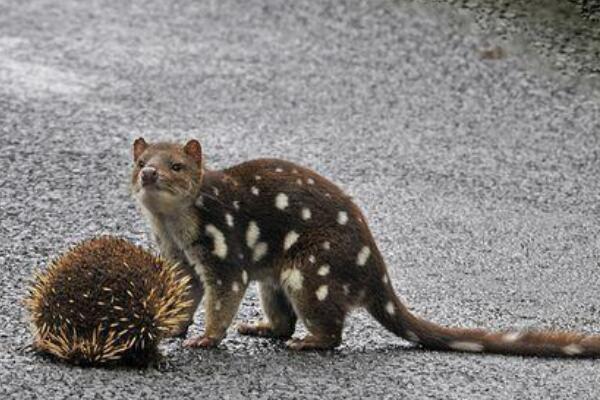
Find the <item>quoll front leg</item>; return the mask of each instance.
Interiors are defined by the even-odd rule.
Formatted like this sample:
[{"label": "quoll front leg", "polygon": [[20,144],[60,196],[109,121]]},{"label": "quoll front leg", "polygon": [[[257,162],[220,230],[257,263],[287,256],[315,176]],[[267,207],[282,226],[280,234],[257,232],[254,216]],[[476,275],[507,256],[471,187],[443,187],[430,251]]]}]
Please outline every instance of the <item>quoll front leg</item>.
[{"label": "quoll front leg", "polygon": [[197,276],[193,273],[191,283],[190,300],[192,301],[192,305],[189,308],[189,314],[190,316],[188,320],[182,322],[177,331],[172,335],[179,338],[185,338],[190,327],[194,321],[194,314],[203,298],[204,292],[203,284]]},{"label": "quoll front leg", "polygon": [[205,289],[204,300],[203,304],[205,313],[205,330],[203,335],[190,338],[184,342],[184,346],[189,347],[211,348],[217,346],[225,336],[228,328],[237,312],[241,301],[247,287],[247,278],[243,274],[238,277],[210,277],[204,280]]},{"label": "quoll front leg", "polygon": [[243,323],[238,326],[238,333],[246,335],[286,339],[290,338],[294,332],[297,319],[296,315],[282,288],[276,282],[265,282],[259,284],[259,292],[262,308],[265,315],[265,319],[256,323],[250,324]]}]

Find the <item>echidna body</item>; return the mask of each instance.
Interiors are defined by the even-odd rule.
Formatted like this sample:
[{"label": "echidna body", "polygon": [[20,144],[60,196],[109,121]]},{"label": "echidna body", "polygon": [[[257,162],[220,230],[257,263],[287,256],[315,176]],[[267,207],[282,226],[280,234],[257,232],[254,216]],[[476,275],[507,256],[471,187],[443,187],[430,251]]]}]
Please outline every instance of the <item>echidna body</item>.
[{"label": "echidna body", "polygon": [[75,364],[89,365],[119,362],[131,364],[145,364],[157,355],[157,346],[161,338],[172,335],[190,317],[189,278],[176,266],[123,239],[109,236],[104,236],[82,242],[60,257],[51,262],[48,268],[37,275],[25,304],[30,312],[35,337],[34,348]]}]

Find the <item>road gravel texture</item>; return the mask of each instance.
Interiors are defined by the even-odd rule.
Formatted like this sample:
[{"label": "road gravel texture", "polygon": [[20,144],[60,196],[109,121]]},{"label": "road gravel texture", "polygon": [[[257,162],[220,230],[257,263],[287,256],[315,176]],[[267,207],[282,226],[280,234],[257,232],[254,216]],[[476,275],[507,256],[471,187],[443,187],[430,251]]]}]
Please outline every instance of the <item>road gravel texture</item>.
[{"label": "road gravel texture", "polygon": [[[219,349],[210,351],[182,349],[180,339],[163,342],[167,365],[160,369],[85,369],[58,364],[22,350],[31,339],[21,301],[32,273],[76,241],[101,233],[118,234],[145,246],[152,246],[146,226],[129,195],[130,144],[137,135],[153,140],[200,138],[209,164],[218,168],[262,156],[286,158],[310,166],[340,184],[364,210],[390,270],[395,288],[415,312],[439,323],[464,326],[572,329],[598,334],[600,237],[599,96],[593,51],[556,66],[562,52],[539,52],[523,44],[537,32],[520,24],[527,13],[500,21],[510,34],[501,36],[481,22],[489,4],[471,7],[411,1],[146,1],[2,0],[0,10],[0,397],[32,399],[296,398],[595,399],[600,396],[598,361],[544,359],[433,352],[417,349],[389,333],[361,311],[349,318],[341,348],[332,352],[295,354],[273,341],[242,337],[232,330]],[[254,286],[246,296],[237,320],[252,320],[260,314]],[[593,19],[581,18],[583,30],[594,37]],[[193,332],[201,332],[204,317],[199,311]],[[590,50],[574,37],[575,49]]]}]

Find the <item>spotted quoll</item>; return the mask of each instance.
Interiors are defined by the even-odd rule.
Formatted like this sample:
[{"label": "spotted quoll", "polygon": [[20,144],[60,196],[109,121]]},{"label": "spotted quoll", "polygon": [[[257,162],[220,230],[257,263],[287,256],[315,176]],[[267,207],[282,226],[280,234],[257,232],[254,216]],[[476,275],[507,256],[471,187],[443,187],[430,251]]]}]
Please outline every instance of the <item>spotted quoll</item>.
[{"label": "spotted quoll", "polygon": [[[200,142],[192,140],[183,145],[168,143],[149,144],[139,137],[133,144],[132,191],[150,223],[162,254],[196,272],[204,287],[205,333],[185,341],[186,346],[206,348],[216,346],[223,339],[250,282],[257,281],[265,319],[255,324],[241,324],[238,329],[241,334],[288,339],[287,346],[295,350],[332,348],[340,344],[345,317],[354,308],[364,308],[387,329],[409,341],[429,349],[545,356],[594,356],[600,353],[600,337],[566,332],[490,332],[480,329],[449,328],[429,322],[411,313],[395,294],[382,256],[358,207],[337,187],[319,174],[290,162],[273,159],[261,159],[247,162],[222,170],[210,170],[204,166]],[[310,333],[302,339],[291,339],[299,318]],[[196,306],[200,300],[201,290],[196,288]]]}]

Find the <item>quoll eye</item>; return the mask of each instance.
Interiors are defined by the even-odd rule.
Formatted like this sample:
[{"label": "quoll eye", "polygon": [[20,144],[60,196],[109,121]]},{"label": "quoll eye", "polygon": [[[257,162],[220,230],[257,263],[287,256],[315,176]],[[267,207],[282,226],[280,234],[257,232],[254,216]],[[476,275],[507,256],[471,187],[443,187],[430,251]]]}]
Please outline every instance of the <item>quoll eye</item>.
[{"label": "quoll eye", "polygon": [[183,164],[179,163],[173,163],[171,167],[172,170],[175,171],[179,171],[183,169]]},{"label": "quoll eye", "polygon": [[145,164],[144,161],[140,160],[137,162],[137,166],[140,168],[143,168]]}]

